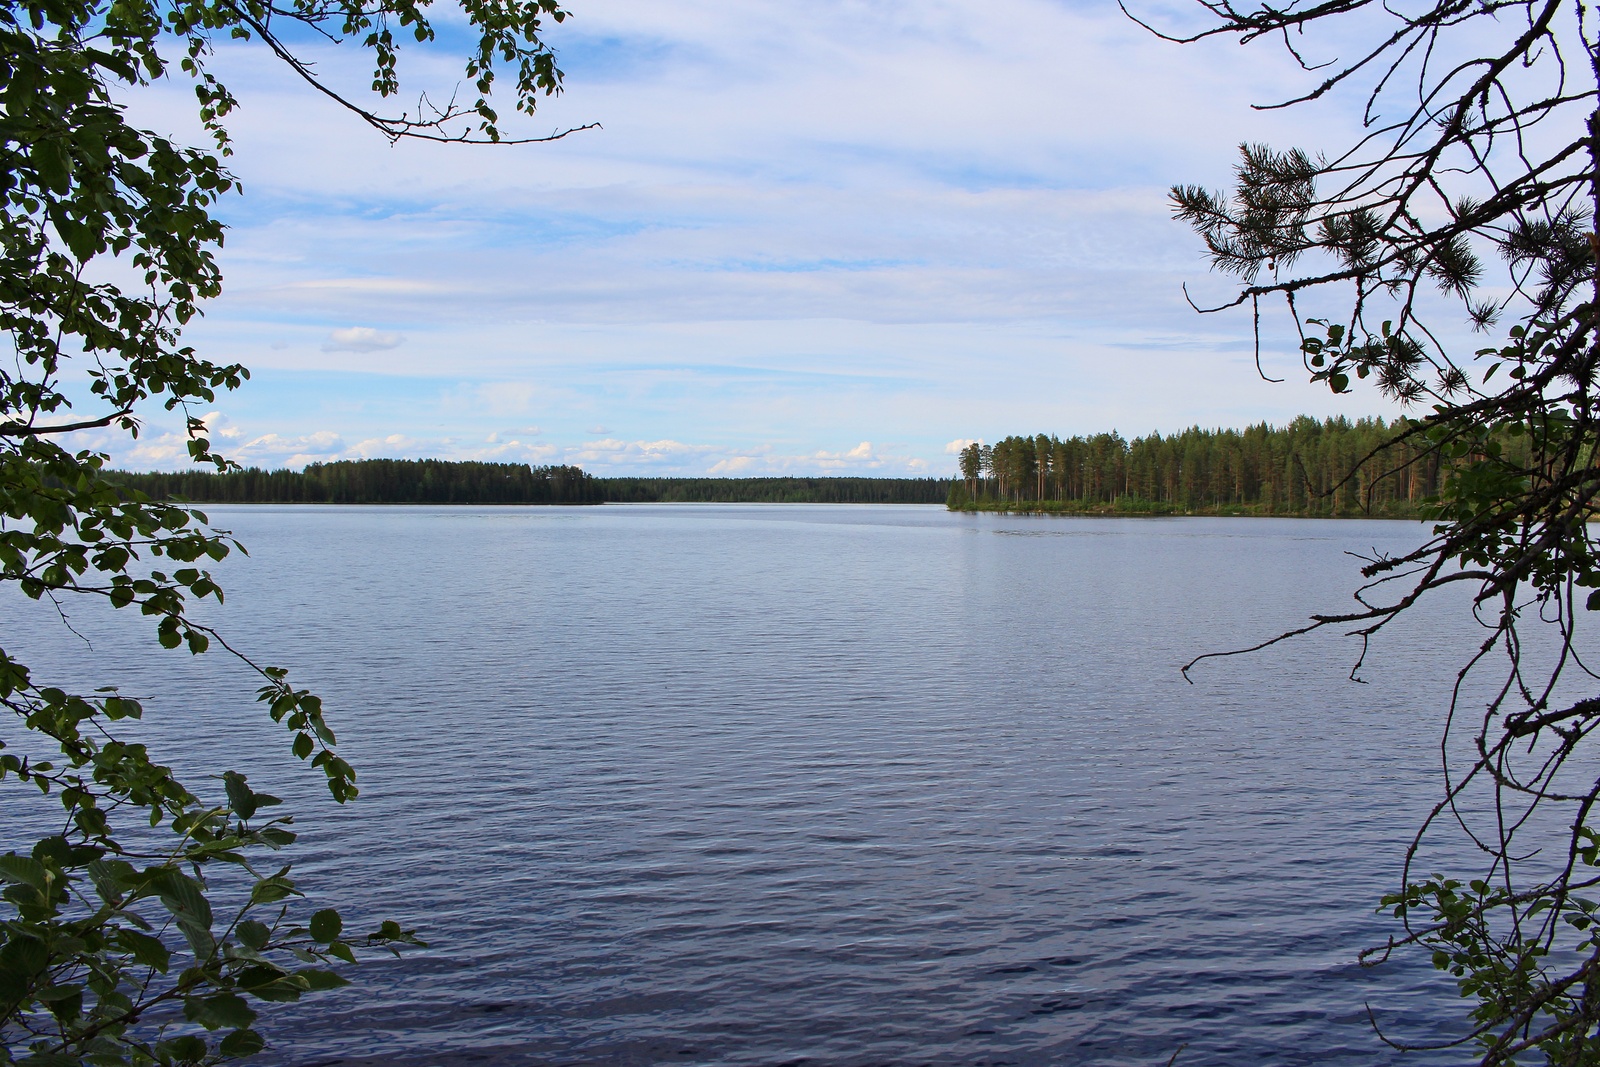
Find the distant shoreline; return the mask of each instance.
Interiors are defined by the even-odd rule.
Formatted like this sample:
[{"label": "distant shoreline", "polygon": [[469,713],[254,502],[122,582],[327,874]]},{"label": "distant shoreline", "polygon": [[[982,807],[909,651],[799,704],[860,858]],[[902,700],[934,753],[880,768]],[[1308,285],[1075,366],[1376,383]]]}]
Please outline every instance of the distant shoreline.
[{"label": "distant shoreline", "polygon": [[1280,512],[1237,507],[1185,510],[1129,510],[1065,505],[1042,507],[1035,500],[1022,505],[974,505],[954,506],[942,503],[827,500],[823,501],[738,499],[694,500],[520,502],[461,500],[443,502],[427,501],[360,501],[190,500],[167,497],[167,501],[182,506],[303,507],[326,508],[357,507],[403,508],[424,507],[550,508],[614,506],[618,507],[732,505],[774,507],[803,506],[883,506],[935,508],[958,514],[1000,514],[1071,518],[1252,518],[1425,521],[1420,515],[1408,514],[1347,512],[1331,513]]},{"label": "distant shoreline", "polygon": [[798,477],[597,477],[577,467],[453,461],[372,459],[307,465],[303,470],[246,468],[222,472],[196,470],[177,472],[108,472],[111,481],[155,499],[196,504],[344,504],[581,505],[607,503],[771,503],[946,504],[952,482],[950,478]]},{"label": "distant shoreline", "polygon": [[1362,510],[1358,508],[1289,511],[1257,505],[1231,504],[1191,508],[1140,501],[1131,506],[1119,506],[1108,504],[1086,504],[1074,501],[1030,501],[1017,502],[947,502],[947,511],[973,514],[988,513],[1100,518],[1183,518],[1187,517],[1387,520],[1406,521],[1426,521],[1415,506],[1388,506]]},{"label": "distant shoreline", "polygon": [[489,501],[467,500],[441,501],[296,501],[274,500],[190,500],[170,496],[163,501],[186,507],[242,506],[247,507],[291,506],[296,507],[383,507],[387,508],[428,507],[554,508],[611,506],[618,507],[676,505],[689,506],[710,505],[785,506],[818,504],[830,506],[899,506],[949,509],[941,502],[823,501],[785,501],[728,499],[708,500],[612,501]]}]

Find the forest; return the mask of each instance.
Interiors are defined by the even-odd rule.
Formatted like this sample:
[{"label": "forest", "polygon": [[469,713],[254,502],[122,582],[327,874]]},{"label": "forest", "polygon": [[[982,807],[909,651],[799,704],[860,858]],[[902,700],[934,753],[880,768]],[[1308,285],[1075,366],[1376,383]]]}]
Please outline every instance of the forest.
[{"label": "forest", "polygon": [[222,472],[199,471],[143,473],[115,472],[112,480],[159,500],[178,499],[199,503],[444,504],[575,504],[603,502],[595,480],[578,467],[432,460],[368,459],[309,464],[301,471],[249,467]]},{"label": "forest", "polygon": [[570,504],[679,502],[944,504],[958,510],[1021,510],[1132,514],[1229,514],[1416,517],[1419,504],[1440,489],[1441,462],[1437,454],[1409,444],[1384,447],[1401,425],[1378,418],[1318,420],[1303,416],[1280,428],[1263,423],[1240,430],[1191,428],[1169,436],[1156,433],[1127,440],[1115,432],[1065,438],[1052,435],[1009,436],[991,445],[975,443],[960,451],[957,479],[842,477],[596,477],[577,467],[433,460],[373,459],[310,464],[302,471],[245,468],[223,472],[115,473],[116,482],[160,500],[179,499],[199,503],[464,504]]},{"label": "forest", "polygon": [[991,446],[975,442],[959,453],[960,478],[951,485],[947,505],[958,510],[1022,510],[1108,513],[1416,517],[1419,504],[1439,491],[1442,466],[1438,454],[1409,444],[1384,447],[1402,425],[1379,418],[1318,420],[1303,416],[1280,428],[1263,423],[1240,430],[1192,428],[1166,437],[1157,432],[1128,441],[1115,432],[1063,439],[1049,435],[1009,436]]},{"label": "forest", "polygon": [[595,477],[577,467],[432,460],[373,459],[311,464],[301,471],[246,468],[224,472],[141,473],[117,472],[111,477],[119,484],[161,500],[179,499],[199,503],[453,504],[570,504],[678,502],[893,503],[941,504],[946,501],[950,482],[944,478],[784,477],[741,478]]}]

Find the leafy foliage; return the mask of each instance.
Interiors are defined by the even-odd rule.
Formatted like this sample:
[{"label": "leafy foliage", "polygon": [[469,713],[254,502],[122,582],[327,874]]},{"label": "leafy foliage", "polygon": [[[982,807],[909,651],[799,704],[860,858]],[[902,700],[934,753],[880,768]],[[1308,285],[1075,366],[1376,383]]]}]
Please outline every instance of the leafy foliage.
[{"label": "leafy foliage", "polygon": [[[1600,703],[1574,637],[1587,611],[1600,610],[1600,572],[1592,526],[1600,480],[1596,459],[1600,300],[1595,209],[1600,200],[1600,32],[1592,9],[1545,0],[1427,1],[1402,10],[1370,0],[1241,8],[1228,0],[1202,0],[1208,25],[1180,42],[1218,35],[1279,40],[1318,81],[1284,108],[1355,89],[1365,101],[1366,133],[1338,155],[1245,145],[1230,194],[1183,185],[1172,190],[1174,213],[1200,233],[1215,267],[1244,281],[1230,307],[1282,296],[1301,337],[1301,354],[1310,377],[1342,395],[1369,381],[1385,396],[1425,409],[1399,440],[1437,457],[1446,474],[1431,512],[1433,537],[1413,553],[1367,559],[1356,611],[1314,617],[1306,630],[1337,625],[1367,641],[1425,597],[1452,586],[1468,586],[1484,638],[1466,659],[1451,693],[1445,752],[1471,751],[1465,763],[1447,765],[1448,793],[1425,819],[1407,860],[1403,887],[1383,903],[1408,929],[1371,958],[1420,946],[1473,1003],[1471,1042],[1481,1063],[1600,1064],[1600,951],[1594,939],[1595,834],[1590,821],[1600,790],[1589,738],[1600,722]],[[1467,831],[1488,859],[1471,876],[1413,879],[1412,864],[1429,833],[1454,822]],[[1312,60],[1320,29],[1354,45],[1353,59]],[[1460,335],[1505,327],[1504,343],[1486,347],[1446,342],[1451,321]],[[1487,694],[1463,747],[1450,740],[1467,720],[1468,694]]]},{"label": "leafy foliage", "polygon": [[[476,93],[472,101],[383,116],[339,96],[284,41],[296,28],[358,43],[373,63],[372,89],[382,98],[397,94],[400,39],[432,40],[425,0],[296,0],[288,5],[180,0],[12,0],[0,8],[0,324],[11,350],[0,372],[0,584],[37,601],[88,597],[147,618],[164,649],[225,650],[257,670],[262,709],[289,732],[289,750],[321,771],[336,801],[358,792],[315,694],[294,687],[281,669],[253,664],[190,614],[193,602],[224,597],[208,567],[239,547],[197,511],[154,501],[107,478],[104,455],[63,445],[71,431],[110,428],[137,436],[141,408],[154,402],[185,417],[192,460],[225,471],[193,409],[249,377],[243,366],[213,363],[180,342],[180,330],[222,286],[215,253],[224,235],[212,209],[236,185],[220,160],[231,151],[223,121],[237,101],[206,68],[215,38],[261,42],[298,75],[391,138],[506,140],[490,98],[498,70],[511,71],[515,109],[528,114],[562,79],[540,28],[566,16],[554,0],[469,0],[464,8],[479,37],[463,68]],[[292,1000],[345,982],[328,965],[353,961],[357,945],[393,949],[421,942],[394,922],[357,937],[331,909],[298,919],[290,868],[262,861],[294,840],[288,817],[266,815],[278,802],[231,771],[221,776],[223,798],[208,800],[161,763],[126,730],[146,708],[109,685],[93,690],[47,678],[0,647],[0,703],[11,718],[0,744],[0,780],[60,804],[60,831],[0,860],[0,1064],[169,1064],[214,1062],[260,1050],[256,1003]],[[184,146],[128,124],[118,100],[167,75],[174,55],[179,74],[190,78],[213,151]]]}]

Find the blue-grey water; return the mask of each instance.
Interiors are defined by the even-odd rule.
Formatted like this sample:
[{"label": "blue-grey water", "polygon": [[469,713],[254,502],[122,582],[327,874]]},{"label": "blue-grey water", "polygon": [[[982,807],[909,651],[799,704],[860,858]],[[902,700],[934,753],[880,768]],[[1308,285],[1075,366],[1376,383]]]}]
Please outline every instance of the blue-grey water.
[{"label": "blue-grey water", "polygon": [[[304,835],[290,855],[314,902],[420,926],[430,949],[360,967],[355,987],[268,1013],[271,1064],[1163,1064],[1182,1045],[1179,1065],[1447,1063],[1460,1053],[1400,1055],[1375,1037],[1367,1005],[1394,1038],[1427,1041],[1458,1032],[1460,1006],[1449,984],[1416,959],[1363,970],[1354,955],[1393,931],[1374,905],[1396,882],[1404,845],[1438,788],[1438,742],[1446,683],[1475,633],[1443,609],[1418,617],[1376,647],[1358,684],[1346,680],[1355,645],[1324,636],[1201,666],[1188,685],[1177,668],[1196,653],[1245,645],[1350,599],[1357,567],[1346,551],[1403,551],[1423,537],[1419,524],[1218,519],[1112,520],[951,515],[938,508],[782,505],[555,508],[212,508],[252,552],[221,567],[229,601],[214,617],[236,645],[322,692],[365,792],[339,810],[252,701],[252,680],[218,654],[156,653],[141,620],[76,608],[71,635],[49,609],[7,596],[9,648],[58,678],[121,686],[148,701],[147,740],[188,771],[240,770],[289,799]],[[20,799],[5,794],[9,838],[29,825]]]}]

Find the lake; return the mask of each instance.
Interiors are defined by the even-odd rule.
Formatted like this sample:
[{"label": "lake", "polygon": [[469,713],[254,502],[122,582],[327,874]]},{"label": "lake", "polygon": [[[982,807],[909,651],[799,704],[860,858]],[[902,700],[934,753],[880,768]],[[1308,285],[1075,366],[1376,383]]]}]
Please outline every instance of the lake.
[{"label": "lake", "polygon": [[[1374,648],[1359,684],[1347,680],[1356,645],[1327,635],[1178,672],[1193,655],[1252,643],[1321,610],[1348,607],[1358,565],[1346,551],[1405,551],[1423,538],[1419,523],[1221,519],[1089,519],[957,514],[916,506],[665,505],[576,508],[210,508],[252,551],[220,568],[229,602],[213,616],[235,644],[321,692],[364,789],[358,802],[338,810],[252,702],[254,683],[220,655],[161,653],[139,621],[79,608],[72,618],[93,652],[38,605],[6,596],[21,658],[92,685],[114,681],[148,702],[147,739],[182,769],[241,772],[290,800],[303,836],[290,855],[315,904],[419,926],[429,950],[362,965],[353,988],[270,1013],[267,1064],[1141,1064],[1241,1064],[1445,1064],[1459,1055],[1394,1053],[1374,1036],[1367,1004],[1394,1038],[1427,1042],[1457,1032],[1461,1010],[1452,986],[1415,959],[1363,970],[1354,955],[1396,928],[1375,911],[1422,811],[1438,796],[1438,737],[1448,681],[1475,632],[1451,611],[1421,615]],[[7,836],[20,841],[31,817],[7,795]]]}]

